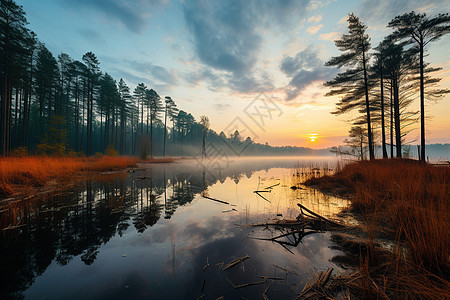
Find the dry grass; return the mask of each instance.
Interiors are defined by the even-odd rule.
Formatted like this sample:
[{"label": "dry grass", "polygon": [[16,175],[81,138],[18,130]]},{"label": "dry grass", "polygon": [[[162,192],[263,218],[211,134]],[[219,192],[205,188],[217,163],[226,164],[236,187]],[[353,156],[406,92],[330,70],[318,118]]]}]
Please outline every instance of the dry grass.
[{"label": "dry grass", "polygon": [[[420,285],[422,290],[426,290],[426,285],[433,286],[432,281],[443,280],[439,284],[444,286],[450,292],[448,279],[450,267],[449,257],[450,235],[450,201],[450,167],[426,165],[410,160],[377,160],[372,162],[365,161],[346,165],[332,176],[327,176],[309,179],[306,184],[315,185],[322,189],[333,191],[350,198],[352,202],[352,208],[361,213],[366,225],[366,233],[369,239],[368,244],[372,243],[375,238],[381,234],[392,239],[398,246],[395,256],[396,261],[393,274],[385,275],[392,282],[397,281],[403,293],[409,287],[412,292]],[[432,278],[418,285],[419,274],[430,274],[421,279]],[[367,267],[366,262],[360,262],[360,268]],[[370,261],[376,261],[381,259],[375,255]]]},{"label": "dry grass", "polygon": [[73,176],[82,172],[91,171],[95,172],[122,169],[136,166],[136,160],[130,157],[110,156],[83,158],[53,157],[30,156],[28,157],[14,157],[0,158],[0,197],[7,197],[13,195],[18,186],[23,186],[36,187],[43,186],[48,180],[63,180],[73,178]]}]

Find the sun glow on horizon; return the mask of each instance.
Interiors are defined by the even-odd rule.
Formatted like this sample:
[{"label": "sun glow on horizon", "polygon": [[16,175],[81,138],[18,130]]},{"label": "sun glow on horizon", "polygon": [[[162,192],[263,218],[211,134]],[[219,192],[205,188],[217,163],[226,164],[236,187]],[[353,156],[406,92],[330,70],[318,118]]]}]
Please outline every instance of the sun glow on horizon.
[{"label": "sun glow on horizon", "polygon": [[318,138],[318,134],[310,134],[309,138],[310,140],[310,142],[314,143],[317,139]]}]

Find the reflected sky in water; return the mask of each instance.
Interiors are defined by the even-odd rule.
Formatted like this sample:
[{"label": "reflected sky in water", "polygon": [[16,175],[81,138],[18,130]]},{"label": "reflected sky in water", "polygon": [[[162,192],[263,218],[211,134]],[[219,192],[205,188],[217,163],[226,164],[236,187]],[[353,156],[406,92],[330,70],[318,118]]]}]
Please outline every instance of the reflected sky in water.
[{"label": "reflected sky in water", "polygon": [[[107,176],[98,180],[83,183],[69,191],[63,191],[24,203],[18,201],[2,205],[0,219],[2,228],[17,224],[17,229],[4,230],[0,234],[1,296],[35,299],[117,299],[145,297],[155,299],[195,299],[204,294],[206,299],[227,298],[260,298],[272,279],[262,284],[234,290],[230,281],[235,285],[261,281],[264,276],[282,278],[274,281],[267,294],[269,298],[293,298],[303,287],[312,268],[323,270],[330,265],[329,260],[340,252],[330,249],[329,233],[308,234],[297,246],[288,247],[291,253],[276,243],[252,239],[247,237],[271,237],[275,234],[261,228],[249,228],[246,224],[261,222],[284,218],[295,218],[299,212],[297,202],[325,216],[332,216],[347,205],[347,201],[324,195],[312,189],[290,189],[309,176],[317,176],[333,168],[336,161],[324,158],[237,158],[220,169],[209,162],[186,160],[170,164],[143,165],[133,173]],[[248,254],[251,258],[227,271],[222,270],[223,264]],[[274,265],[294,270],[299,275],[289,274]],[[225,201],[230,205],[216,202],[202,196]],[[261,193],[262,197],[253,192],[258,189],[271,192]]]}]

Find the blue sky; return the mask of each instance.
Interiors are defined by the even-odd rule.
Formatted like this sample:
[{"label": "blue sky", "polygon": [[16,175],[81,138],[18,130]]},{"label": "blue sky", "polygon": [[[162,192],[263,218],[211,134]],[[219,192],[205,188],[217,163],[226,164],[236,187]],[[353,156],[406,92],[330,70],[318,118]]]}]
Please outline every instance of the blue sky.
[{"label": "blue sky", "polygon": [[[64,52],[79,60],[85,52],[92,51],[99,57],[102,71],[109,73],[117,80],[123,78],[133,90],[139,81],[154,89],[162,96],[170,95],[180,108],[190,112],[197,118],[201,115],[210,116],[212,128],[219,132],[227,127],[237,117],[251,130],[258,141],[278,145],[322,147],[340,144],[347,134],[350,115],[339,117],[330,114],[337,99],[324,97],[326,90],[322,83],[332,78],[338,71],[324,66],[324,62],[338,53],[333,40],[346,32],[346,16],[353,11],[366,24],[374,46],[391,31],[385,26],[394,16],[414,10],[426,12],[431,15],[441,12],[450,12],[450,1],[419,1],[371,0],[355,1],[325,0],[297,1],[293,0],[273,1],[268,0],[252,1],[148,0],[19,0],[26,12],[30,27],[55,55]],[[449,96],[444,100],[428,106],[429,115],[433,115],[428,128],[428,142],[450,142],[450,125],[446,117],[450,112]],[[430,46],[428,61],[445,69],[440,74],[443,79],[441,86],[450,88],[450,37],[447,36]],[[261,92],[283,113],[268,117],[263,127],[255,125],[244,111]],[[318,138],[313,145],[309,139],[310,134],[316,134]],[[409,139],[416,139],[419,133],[415,129]]]}]

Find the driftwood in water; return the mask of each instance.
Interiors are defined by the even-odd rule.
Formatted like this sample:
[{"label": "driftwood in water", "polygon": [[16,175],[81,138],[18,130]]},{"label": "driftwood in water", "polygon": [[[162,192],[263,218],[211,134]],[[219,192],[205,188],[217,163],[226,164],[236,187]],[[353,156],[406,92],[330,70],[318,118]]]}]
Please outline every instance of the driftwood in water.
[{"label": "driftwood in water", "polygon": [[280,183],[279,183],[266,187],[264,188],[266,189],[271,189],[276,186],[280,185]]},{"label": "driftwood in water", "polygon": [[224,270],[225,270],[229,269],[242,262],[245,261],[245,260],[250,258],[250,256],[246,255],[245,256],[238,258],[237,258],[226,265],[223,269]]},{"label": "driftwood in water", "polygon": [[302,297],[306,295],[310,292],[323,288],[329,280],[332,273],[333,269],[331,266],[327,271],[327,272],[322,271],[320,272],[318,277],[315,281],[310,284],[307,283],[301,292],[296,299],[300,299]]},{"label": "driftwood in water", "polygon": [[252,192],[255,193],[271,193],[271,190],[266,190],[268,191],[264,190],[256,190]]},{"label": "driftwood in water", "polygon": [[208,261],[208,257],[207,256],[206,262],[207,262],[205,266],[204,266],[202,270],[205,271],[203,270],[207,269],[210,265]]},{"label": "driftwood in water", "polygon": [[327,219],[326,218],[319,215],[310,210],[301,204],[299,202],[297,205],[302,209],[303,209],[315,217],[319,218],[319,219],[324,221],[330,224],[340,227],[345,227],[342,225]]},{"label": "driftwood in water", "polygon": [[295,275],[298,276],[300,275],[296,272],[292,270],[279,266],[275,264],[273,264],[273,266],[280,269],[285,271],[286,273],[290,273]]},{"label": "driftwood in water", "polygon": [[271,282],[267,288],[265,290],[263,294],[263,298],[264,300],[268,300],[269,298],[267,297],[267,293],[271,286],[273,282],[272,280]]},{"label": "driftwood in water", "polygon": [[255,193],[262,198],[268,202],[271,203],[268,199],[263,196],[257,191],[253,192]]},{"label": "driftwood in water", "polygon": [[266,280],[262,281],[246,283],[238,285],[235,285],[228,277],[227,279],[234,288],[237,289],[246,287],[256,285],[262,284],[267,282]]},{"label": "driftwood in water", "polygon": [[[311,234],[318,233],[324,230],[331,230],[337,227],[343,227],[345,226],[329,220],[313,212],[302,205],[298,204],[300,208],[301,212],[297,218],[293,220],[278,220],[273,222],[252,224],[246,225],[252,227],[263,227],[272,231],[272,235],[274,231],[278,231],[282,234],[268,238],[269,237],[260,237],[246,236],[246,238],[275,242],[280,245],[292,254],[295,254],[287,247],[297,247],[304,237]],[[303,210],[309,213],[309,215],[304,214]]]},{"label": "driftwood in water", "polygon": [[228,204],[229,205],[230,203],[225,201],[219,200],[206,196],[201,196],[204,198],[214,201],[224,204]]}]

